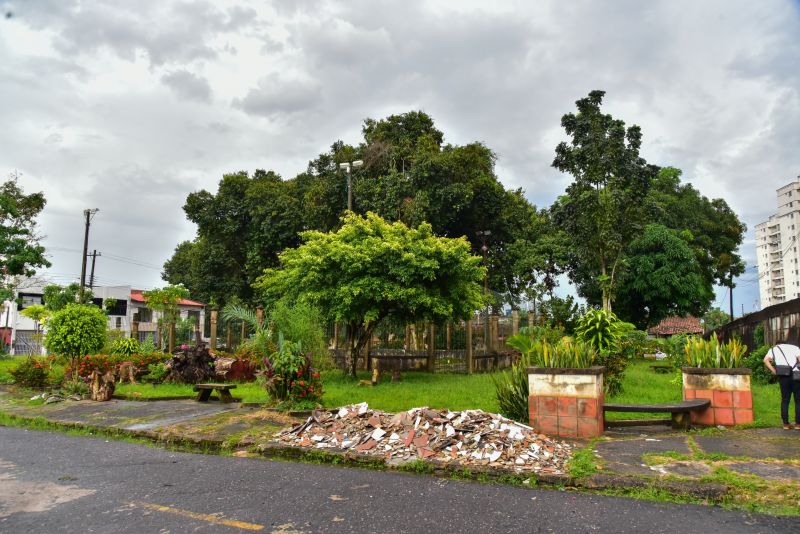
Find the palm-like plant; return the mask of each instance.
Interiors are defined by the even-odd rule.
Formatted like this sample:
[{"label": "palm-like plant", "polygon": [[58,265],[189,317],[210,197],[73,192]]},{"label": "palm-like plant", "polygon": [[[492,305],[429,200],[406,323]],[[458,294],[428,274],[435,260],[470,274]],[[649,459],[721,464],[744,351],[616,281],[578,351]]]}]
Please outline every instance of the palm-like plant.
[{"label": "palm-like plant", "polygon": [[253,332],[249,339],[243,341],[243,345],[251,348],[263,357],[269,355],[274,349],[273,333],[268,320],[265,318],[259,319],[254,310],[238,304],[227,304],[222,311],[222,318],[226,321],[241,321],[250,326]]}]

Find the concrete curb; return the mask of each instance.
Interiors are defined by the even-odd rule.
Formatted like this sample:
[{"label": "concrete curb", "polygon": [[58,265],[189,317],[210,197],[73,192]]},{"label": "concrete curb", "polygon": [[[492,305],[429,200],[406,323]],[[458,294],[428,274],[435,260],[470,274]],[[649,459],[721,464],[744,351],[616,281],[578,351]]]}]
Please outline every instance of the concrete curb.
[{"label": "concrete curb", "polygon": [[[621,491],[654,488],[673,495],[718,502],[728,493],[729,488],[721,484],[692,481],[662,480],[654,478],[605,474],[596,474],[583,478],[576,478],[565,475],[537,474],[532,472],[518,472],[508,469],[479,466],[466,466],[453,462],[417,460],[407,462],[389,461],[381,457],[358,454],[348,450],[332,449],[300,448],[272,442],[258,444],[254,442],[240,442],[233,448],[253,452],[266,459],[299,461],[313,463],[432,475],[442,478],[513,484],[523,487],[531,487],[603,491],[614,490]],[[196,453],[220,453],[227,449],[225,440],[197,438],[148,430],[131,430],[72,422],[55,421],[39,416],[32,417],[5,413],[8,417],[21,421],[45,420],[51,426],[66,429],[81,429],[112,436],[124,436],[148,440],[156,444]]]}]

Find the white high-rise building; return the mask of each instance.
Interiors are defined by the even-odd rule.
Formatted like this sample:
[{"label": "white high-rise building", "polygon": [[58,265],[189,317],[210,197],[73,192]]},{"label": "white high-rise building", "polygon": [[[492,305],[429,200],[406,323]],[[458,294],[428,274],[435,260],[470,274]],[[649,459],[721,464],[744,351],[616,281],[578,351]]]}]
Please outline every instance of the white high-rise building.
[{"label": "white high-rise building", "polygon": [[800,231],[800,175],[797,180],[782,187],[777,190],[777,213],[770,216],[768,220],[755,226],[757,261],[759,277],[760,301],[762,308],[800,297],[800,255],[798,251]]}]

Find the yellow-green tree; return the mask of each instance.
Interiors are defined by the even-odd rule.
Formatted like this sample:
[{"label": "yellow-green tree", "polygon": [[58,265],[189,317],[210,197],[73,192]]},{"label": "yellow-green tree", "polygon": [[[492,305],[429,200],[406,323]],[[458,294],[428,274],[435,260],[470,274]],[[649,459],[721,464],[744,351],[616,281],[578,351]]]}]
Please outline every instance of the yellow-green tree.
[{"label": "yellow-green tree", "polygon": [[480,258],[472,255],[468,240],[437,237],[426,222],[413,229],[400,222],[390,223],[372,212],[363,217],[351,213],[344,217],[342,228],[333,232],[308,231],[302,234],[303,244],[296,248],[285,250],[280,256],[281,268],[267,269],[255,286],[268,303],[283,299],[308,302],[316,307],[330,320],[340,321],[346,325],[350,373],[355,377],[357,357],[380,321],[389,316],[402,321],[430,320],[434,321],[467,318],[485,302],[481,285],[485,272]]}]

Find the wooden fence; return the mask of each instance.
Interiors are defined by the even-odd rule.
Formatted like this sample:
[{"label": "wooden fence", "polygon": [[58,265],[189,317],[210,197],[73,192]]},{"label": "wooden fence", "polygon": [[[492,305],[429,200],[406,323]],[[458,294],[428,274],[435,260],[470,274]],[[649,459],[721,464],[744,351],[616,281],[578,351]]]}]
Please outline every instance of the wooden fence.
[{"label": "wooden fence", "polygon": [[739,318],[715,330],[716,334],[725,340],[737,337],[752,350],[758,347],[754,337],[755,332],[759,325],[763,325],[764,333],[764,344],[771,345],[783,342],[800,345],[800,298],[771,306]]}]

